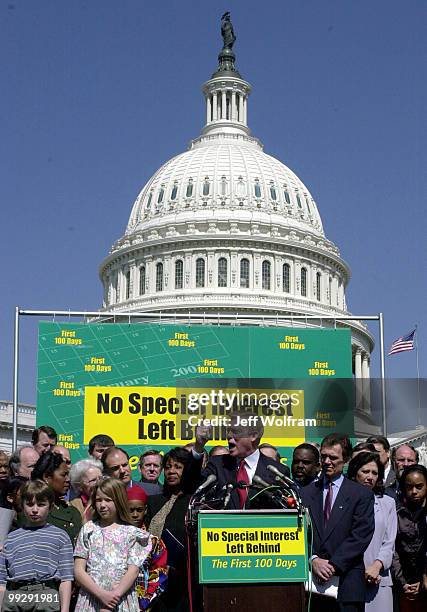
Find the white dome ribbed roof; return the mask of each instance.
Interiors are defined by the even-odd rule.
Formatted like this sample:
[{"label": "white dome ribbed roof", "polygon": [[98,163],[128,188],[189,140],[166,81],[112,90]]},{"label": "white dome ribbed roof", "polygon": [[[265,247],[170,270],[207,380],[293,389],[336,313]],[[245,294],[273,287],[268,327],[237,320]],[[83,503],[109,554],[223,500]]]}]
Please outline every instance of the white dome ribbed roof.
[{"label": "white dome ribbed roof", "polygon": [[320,236],[324,236],[321,220],[315,203],[308,189],[290,169],[278,160],[264,153],[258,140],[246,135],[225,131],[221,133],[203,135],[192,142],[190,149],[166,162],[149,180],[136,199],[127,226],[126,235],[141,231],[147,226],[164,222],[172,217],[175,223],[180,216],[188,217],[190,212],[200,220],[205,216],[208,221],[217,216],[215,210],[222,219],[226,213],[230,219],[249,218],[268,222],[268,215],[277,224],[304,231]]}]

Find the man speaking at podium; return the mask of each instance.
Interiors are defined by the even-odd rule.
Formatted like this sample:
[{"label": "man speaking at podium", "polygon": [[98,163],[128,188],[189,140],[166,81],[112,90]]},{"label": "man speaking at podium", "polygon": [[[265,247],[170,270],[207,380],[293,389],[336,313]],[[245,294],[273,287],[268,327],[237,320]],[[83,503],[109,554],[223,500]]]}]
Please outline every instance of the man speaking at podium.
[{"label": "man speaking at podium", "polygon": [[[224,496],[226,501],[225,509],[266,508],[277,507],[270,492],[262,493],[263,488],[267,485],[277,485],[275,470],[287,478],[291,475],[288,467],[262,454],[258,448],[264,432],[264,428],[258,415],[242,413],[237,413],[230,416],[231,423],[227,431],[229,454],[214,456],[210,458],[202,473],[202,479],[205,480],[213,474],[213,480],[218,490],[224,490]],[[194,456],[199,459],[201,449],[209,439],[197,432]],[[250,503],[253,496],[255,501]],[[273,465],[273,472],[269,467]]]}]

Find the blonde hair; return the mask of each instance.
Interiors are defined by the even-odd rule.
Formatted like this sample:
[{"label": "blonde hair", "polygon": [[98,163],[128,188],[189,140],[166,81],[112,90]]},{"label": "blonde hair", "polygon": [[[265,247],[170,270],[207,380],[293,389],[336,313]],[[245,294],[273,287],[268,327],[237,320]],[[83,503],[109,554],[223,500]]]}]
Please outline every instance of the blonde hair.
[{"label": "blonde hair", "polygon": [[110,498],[114,503],[119,521],[125,524],[132,524],[132,519],[129,512],[125,485],[119,480],[110,476],[99,481],[95,487],[91,495],[92,517],[94,521],[100,521],[101,518],[98,513],[96,507],[96,497],[98,492],[102,492],[106,496]]}]

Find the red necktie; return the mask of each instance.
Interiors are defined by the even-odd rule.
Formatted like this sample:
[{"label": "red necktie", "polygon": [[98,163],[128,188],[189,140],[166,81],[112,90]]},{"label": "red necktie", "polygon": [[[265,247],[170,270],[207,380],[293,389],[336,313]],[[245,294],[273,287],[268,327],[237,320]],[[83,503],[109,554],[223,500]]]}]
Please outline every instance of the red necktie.
[{"label": "red necktie", "polygon": [[332,482],[329,482],[328,488],[325,500],[324,509],[324,525],[326,526],[331,514],[333,497],[332,486],[333,488]]},{"label": "red necktie", "polygon": [[[240,462],[239,468],[237,474],[237,481],[238,483],[243,481],[245,484],[249,485],[249,477],[245,465],[245,459]],[[238,488],[238,493],[240,501],[240,507],[242,510],[245,506],[246,501],[248,496],[248,492],[247,488]]]}]

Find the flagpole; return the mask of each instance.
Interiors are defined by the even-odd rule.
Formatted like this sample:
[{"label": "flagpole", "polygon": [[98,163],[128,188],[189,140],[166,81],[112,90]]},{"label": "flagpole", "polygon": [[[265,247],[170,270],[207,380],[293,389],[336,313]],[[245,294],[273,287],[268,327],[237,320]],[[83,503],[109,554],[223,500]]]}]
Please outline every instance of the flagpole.
[{"label": "flagpole", "polygon": [[420,382],[419,361],[418,340],[417,325],[415,325],[415,341],[416,357],[417,379],[418,404],[417,417],[417,427],[421,427],[421,412],[420,389]]},{"label": "flagpole", "polygon": [[382,414],[382,422],[383,436],[387,438],[387,425],[386,402],[386,392],[385,369],[385,361],[384,338],[384,320],[382,311],[379,315],[380,346],[380,360],[381,382],[381,392]]}]

